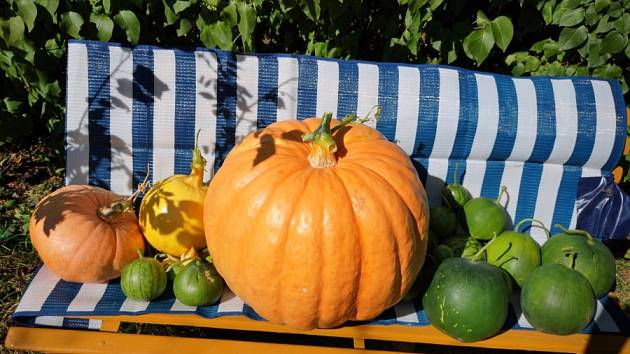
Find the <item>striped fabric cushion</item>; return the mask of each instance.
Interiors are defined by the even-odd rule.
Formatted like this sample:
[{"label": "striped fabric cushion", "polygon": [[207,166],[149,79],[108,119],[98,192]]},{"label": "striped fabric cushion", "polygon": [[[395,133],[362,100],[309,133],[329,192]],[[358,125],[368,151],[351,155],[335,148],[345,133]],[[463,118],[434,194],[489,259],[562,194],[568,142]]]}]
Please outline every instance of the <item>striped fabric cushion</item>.
[{"label": "striped fabric cushion", "polygon": [[[293,55],[249,55],[204,49],[166,49],[149,46],[124,47],[119,45],[87,41],[70,41],[68,55],[66,142],[67,161],[66,184],[95,184],[125,195],[131,194],[149,169],[154,182],[176,173],[188,173],[196,131],[201,129],[200,145],[209,161],[206,178],[219,168],[231,148],[250,132],[280,120],[318,116],[327,111],[338,117],[355,112],[363,116],[375,105],[382,106],[382,118],[374,126],[411,156],[433,204],[438,204],[441,187],[457,178],[476,196],[497,197],[501,185],[507,186],[508,194],[502,201],[513,221],[532,216],[549,225],[558,223],[573,227],[577,220],[575,203],[578,180],[585,176],[608,176],[621,155],[625,136],[626,111],[619,82],[585,78],[515,78],[434,65],[412,65],[335,60]],[[116,280],[106,284],[76,284],[61,281],[44,267],[39,270],[13,317],[25,324],[80,326],[66,317],[82,314],[105,315],[156,312],[192,312],[208,317],[237,314],[260,318],[237,298],[227,291],[220,304],[204,308],[189,308],[176,301],[170,293],[151,303],[138,303],[125,299]],[[628,329],[627,320],[607,298],[599,299],[597,320],[585,331],[620,332]],[[419,325],[428,324],[419,304],[400,303],[372,323]],[[510,326],[521,329],[531,327],[520,313],[517,300],[513,302]],[[534,227],[532,234],[541,244],[545,237]],[[98,328],[98,323],[82,321],[82,327]],[[459,175],[453,177],[456,164]]]}]

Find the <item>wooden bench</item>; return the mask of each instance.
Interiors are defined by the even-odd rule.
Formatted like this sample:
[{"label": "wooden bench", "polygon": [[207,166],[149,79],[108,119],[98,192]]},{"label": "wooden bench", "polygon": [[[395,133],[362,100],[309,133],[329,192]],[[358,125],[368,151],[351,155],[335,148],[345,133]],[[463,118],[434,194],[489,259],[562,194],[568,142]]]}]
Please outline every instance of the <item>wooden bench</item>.
[{"label": "wooden bench", "polygon": [[[71,41],[69,49],[66,142],[68,184],[87,183],[104,186],[122,194],[130,194],[144,175],[147,163],[151,163],[153,181],[175,173],[187,173],[189,152],[196,129],[202,129],[201,145],[210,162],[207,178],[217,169],[232,145],[250,131],[281,119],[319,115],[325,111],[365,114],[375,103],[383,107],[383,118],[375,127],[410,153],[433,202],[437,191],[451,173],[454,162],[469,167],[463,182],[476,194],[492,196],[495,183],[513,181],[504,176],[520,171],[519,182],[529,163],[538,174],[535,194],[525,188],[507,209],[513,217],[526,210],[546,220],[575,225],[574,203],[556,199],[554,204],[566,209],[562,213],[537,205],[538,194],[549,193],[539,185],[556,182],[554,193],[575,193],[574,169],[581,175],[610,175],[626,139],[620,135],[626,108],[619,106],[620,93],[611,82],[584,79],[514,79],[446,67],[383,64],[317,59],[298,56],[243,55],[209,50],[173,50],[142,46],[130,48],[96,42]],[[303,332],[241,315],[206,318],[194,313],[148,313],[147,307],[135,314],[102,315],[79,303],[82,312],[54,314],[50,318],[38,317],[30,325],[18,324],[10,328],[5,343],[7,348],[56,353],[235,353],[261,351],[274,353],[385,352],[366,348],[366,341],[385,341],[449,346],[575,353],[630,353],[629,333],[601,334],[548,335],[529,329],[509,329],[489,339],[473,343],[461,343],[428,326],[362,323]],[[230,339],[189,338],[118,333],[123,322],[147,324],[186,326],[235,331]],[[534,122],[558,124],[562,137],[547,136],[549,128],[528,130],[527,124]],[[61,316],[77,319],[93,330],[50,327],[66,323]],[[337,338],[336,346],[313,346],[305,336]],[[593,143],[586,153],[576,146],[566,151],[557,145],[585,143]],[[487,170],[503,169],[504,180],[492,181]],[[281,343],[289,335],[299,335],[305,343]],[[246,340],[251,332],[268,334],[263,341]],[[595,121],[608,125],[606,129],[587,128]],[[495,130],[490,146],[482,135]],[[588,106],[588,99],[596,99],[598,106]],[[625,153],[630,152],[630,140],[626,141]],[[514,150],[529,148],[529,155]],[[578,91],[564,92],[567,85]],[[536,92],[537,101],[526,93]],[[499,166],[484,163],[494,159]],[[507,141],[513,151],[501,145]],[[527,123],[528,113],[536,116]],[[42,298],[39,309],[46,307]],[[574,102],[562,101],[572,97]]]}]

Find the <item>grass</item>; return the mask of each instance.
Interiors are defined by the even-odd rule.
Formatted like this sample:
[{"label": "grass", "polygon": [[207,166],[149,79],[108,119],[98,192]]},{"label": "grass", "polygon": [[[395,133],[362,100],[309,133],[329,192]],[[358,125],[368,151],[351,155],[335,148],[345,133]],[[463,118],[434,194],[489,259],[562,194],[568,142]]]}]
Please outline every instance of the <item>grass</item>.
[{"label": "grass", "polygon": [[[59,153],[51,148],[49,143],[41,142],[33,144],[17,145],[12,147],[0,146],[0,285],[0,306],[2,318],[0,322],[0,353],[24,353],[8,350],[2,346],[11,320],[11,316],[26,288],[32,273],[40,262],[28,239],[28,223],[32,209],[41,198],[63,184],[62,170],[58,168],[62,163]],[[174,335],[187,337],[274,341],[274,339],[263,333],[171,326],[127,324],[121,325],[121,332],[160,335]],[[436,353],[499,353],[507,351],[487,351],[464,348],[389,342],[369,341],[368,348],[398,351],[408,351]],[[617,271],[617,282],[613,297],[630,317],[630,260],[620,256],[616,259]],[[274,338],[286,343],[311,344],[330,346],[351,346],[350,342],[332,338],[305,336],[281,335]],[[617,249],[615,254],[623,255],[624,249]],[[628,248],[625,242],[621,248]]]}]

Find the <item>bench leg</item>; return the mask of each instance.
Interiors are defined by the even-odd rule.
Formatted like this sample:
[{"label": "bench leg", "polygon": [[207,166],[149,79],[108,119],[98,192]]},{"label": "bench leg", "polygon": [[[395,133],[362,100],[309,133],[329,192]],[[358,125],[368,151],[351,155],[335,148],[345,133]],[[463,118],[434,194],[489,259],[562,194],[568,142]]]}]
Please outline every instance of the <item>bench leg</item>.
[{"label": "bench leg", "polygon": [[118,332],[120,325],[120,321],[113,319],[110,319],[106,320],[102,320],[100,331],[107,332]]}]

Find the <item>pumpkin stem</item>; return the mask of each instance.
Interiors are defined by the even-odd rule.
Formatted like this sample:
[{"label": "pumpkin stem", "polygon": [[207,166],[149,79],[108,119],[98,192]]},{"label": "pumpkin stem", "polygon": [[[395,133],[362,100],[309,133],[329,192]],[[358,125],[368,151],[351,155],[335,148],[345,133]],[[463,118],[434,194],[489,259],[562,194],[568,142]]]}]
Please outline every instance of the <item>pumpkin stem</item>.
[{"label": "pumpkin stem", "polygon": [[138,255],[138,258],[141,259],[144,257],[144,253],[143,252],[140,248],[136,248],[136,251]]},{"label": "pumpkin stem", "polygon": [[[302,137],[303,142],[311,142],[311,150],[308,156],[308,160],[311,165],[316,168],[329,168],[334,166],[337,161],[335,154],[337,150],[337,145],[332,135],[341,128],[353,122],[364,123],[370,120],[373,113],[374,115],[374,119],[378,120],[380,118],[381,110],[380,106],[374,106],[364,118],[360,118],[355,114],[347,114],[338,125],[331,129],[330,126],[332,119],[332,113],[328,112],[323,114],[319,128],[312,132],[304,134]],[[376,112],[372,112],[376,108]]]},{"label": "pumpkin stem", "polygon": [[520,221],[520,222],[516,224],[513,231],[520,233],[520,227],[526,222],[536,223],[544,230],[548,240],[551,237],[549,229],[546,228],[543,222],[537,219],[533,218],[525,218]]},{"label": "pumpkin stem", "polygon": [[193,157],[192,158],[190,175],[197,184],[203,184],[203,180],[204,172],[207,162],[201,153],[201,151],[198,146],[199,142],[199,135],[201,130],[199,129],[197,132],[195,140],[195,147],[192,152]]},{"label": "pumpkin stem", "polygon": [[571,269],[574,269],[575,265],[575,261],[577,256],[577,252],[571,247],[566,247],[561,250],[564,254],[565,255],[565,259],[569,261],[569,263],[564,265]]},{"label": "pumpkin stem", "polygon": [[583,236],[587,238],[587,243],[590,245],[594,244],[593,243],[593,238],[591,234],[588,231],[584,230],[580,230],[574,229],[570,230],[559,224],[555,224],[554,226],[559,229],[566,234],[573,235],[578,235]]},{"label": "pumpkin stem", "polygon": [[97,216],[102,220],[108,223],[115,223],[117,219],[120,215],[133,209],[130,199],[124,199],[115,201],[108,205],[103,206],[97,209]]}]

